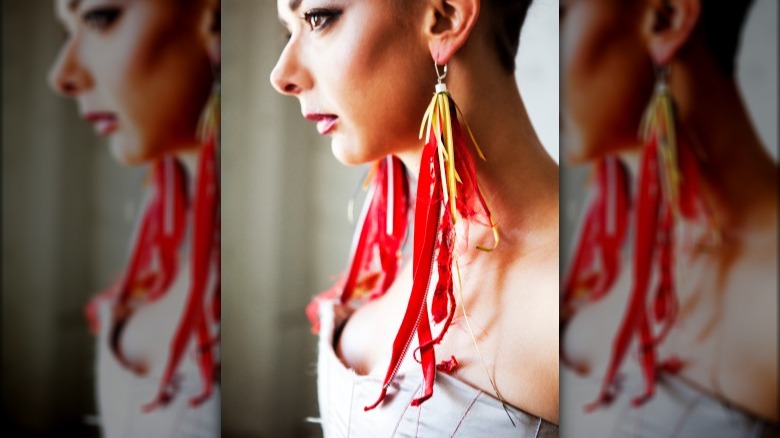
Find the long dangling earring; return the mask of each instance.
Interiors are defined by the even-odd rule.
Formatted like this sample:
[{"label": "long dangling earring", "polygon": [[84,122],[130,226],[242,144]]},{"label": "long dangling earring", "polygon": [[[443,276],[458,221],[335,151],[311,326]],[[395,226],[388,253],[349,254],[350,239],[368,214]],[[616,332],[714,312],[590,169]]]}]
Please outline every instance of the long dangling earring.
[{"label": "long dangling earring", "polygon": [[372,300],[384,294],[395,280],[401,261],[401,250],[408,234],[408,220],[410,201],[408,173],[402,161],[394,156],[387,156],[372,165],[362,185],[367,192],[354,234],[348,268],[342,277],[333,287],[314,298],[307,307],[306,312],[312,324],[312,332],[316,334],[319,330],[319,307],[322,301],[338,297],[341,303],[345,304],[365,299]]},{"label": "long dangling earring", "polygon": [[[438,65],[434,63],[438,78],[433,99],[425,112],[420,131],[420,138],[425,137],[419,176],[415,212],[415,234],[413,248],[413,285],[406,311],[393,344],[391,358],[378,400],[364,410],[374,409],[385,398],[388,388],[408,350],[412,337],[416,332],[419,343],[419,356],[425,382],[424,394],[411,402],[415,407],[432,396],[436,366],[434,346],[441,341],[451,322],[455,312],[455,299],[453,291],[452,265],[457,262],[454,258],[454,248],[457,242],[455,230],[459,220],[480,222],[493,228],[494,243],[492,248],[477,246],[480,250],[491,251],[498,242],[498,232],[491,214],[477,185],[476,166],[467,147],[467,140],[457,119],[458,110],[443,81],[447,73],[447,66],[441,74]],[[444,322],[441,331],[434,339],[431,330],[427,300],[434,264],[438,264],[438,279],[432,302],[432,316],[435,324]],[[466,124],[472,144],[480,158],[485,158]]]},{"label": "long dangling earring", "polygon": [[143,407],[146,412],[168,403],[175,396],[174,374],[191,340],[195,338],[198,346],[196,356],[201,373],[203,391],[189,401],[191,406],[196,406],[208,399],[213,391],[213,382],[219,377],[215,375],[219,365],[215,365],[214,348],[219,341],[218,329],[220,318],[220,295],[221,287],[219,246],[220,248],[220,225],[219,206],[220,198],[219,175],[220,93],[218,74],[211,95],[204,111],[198,131],[203,145],[199,155],[193,213],[193,239],[191,247],[190,289],[183,313],[171,344],[171,352],[155,400]]},{"label": "long dangling earring", "polygon": [[[675,270],[674,248],[675,228],[686,220],[693,221],[704,218],[712,232],[717,236],[717,227],[701,189],[698,167],[694,154],[687,148],[678,146],[674,102],[668,86],[668,66],[660,66],[657,72],[657,82],[653,96],[643,119],[639,134],[645,143],[641,159],[634,212],[633,281],[627,309],[613,343],[612,353],[598,398],[585,408],[590,411],[614,399],[617,373],[627,353],[631,341],[636,337],[638,348],[638,355],[644,378],[645,388],[643,393],[631,401],[634,406],[640,406],[653,396],[658,368],[668,372],[678,372],[683,365],[677,357],[670,357],[658,362],[656,348],[665,339],[676,318],[678,305],[675,287],[680,280],[679,271]],[[654,268],[657,272],[656,292],[651,296],[650,291]]]},{"label": "long dangling earring", "polygon": [[617,158],[609,156],[596,165],[596,195],[589,204],[580,236],[567,277],[564,282],[562,300],[562,308],[569,312],[573,312],[582,304],[599,300],[611,289],[620,271],[620,252],[627,234],[630,199],[627,167]]},{"label": "long dangling earring", "polygon": [[187,204],[186,179],[183,167],[175,159],[167,157],[154,164],[151,173],[152,192],[133,236],[128,266],[112,286],[91,298],[84,310],[93,335],[99,332],[99,306],[103,303],[112,303],[111,347],[120,364],[139,373],[144,371],[143,366],[130,363],[124,356],[119,346],[119,338],[127,320],[138,307],[162,296],[171,284],[178,269],[178,249],[184,237]]},{"label": "long dangling earring", "polygon": [[[641,134],[645,144],[641,157],[639,179],[634,215],[635,240],[633,250],[633,282],[626,311],[613,343],[612,352],[599,395],[595,401],[585,407],[588,412],[610,402],[615,396],[616,377],[632,339],[637,338],[639,359],[645,382],[645,392],[631,402],[635,406],[640,405],[653,396],[656,371],[656,345],[659,340],[654,337],[651,316],[648,311],[647,301],[656,247],[660,246],[660,252],[665,260],[660,265],[660,278],[659,299],[664,304],[655,306],[666,310],[671,306],[668,300],[673,299],[670,252],[672,245],[672,226],[676,209],[676,203],[679,184],[673,105],[666,81],[668,75],[666,70],[661,70],[657,76],[657,82],[653,96],[642,123]],[[674,311],[661,312],[671,325]]]},{"label": "long dangling earring", "polygon": [[342,305],[353,299],[357,299],[367,296],[369,300],[383,295],[395,279],[401,259],[401,248],[407,234],[409,202],[408,177],[403,163],[396,156],[389,156],[374,163],[364,186],[369,189],[358,223],[351,251],[351,262],[340,295]]},{"label": "long dangling earring", "polygon": [[184,238],[187,205],[186,178],[182,165],[172,157],[165,157],[153,165],[152,172],[153,191],[151,199],[146,207],[138,228],[135,232],[130,257],[129,264],[117,283],[104,293],[91,300],[87,307],[87,313],[94,330],[97,330],[97,322],[96,307],[100,301],[106,300],[113,301],[113,312],[109,337],[110,347],[118,361],[126,368],[138,374],[144,374],[146,369],[144,364],[134,363],[127,359],[121,347],[121,336],[129,319],[138,308],[163,296],[172,283],[178,270],[178,250]]}]

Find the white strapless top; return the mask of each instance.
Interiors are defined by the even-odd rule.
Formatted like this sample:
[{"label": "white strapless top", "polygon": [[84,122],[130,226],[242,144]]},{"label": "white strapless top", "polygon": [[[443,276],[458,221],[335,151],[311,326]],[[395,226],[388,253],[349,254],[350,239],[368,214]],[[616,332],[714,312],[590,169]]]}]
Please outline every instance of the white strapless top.
[{"label": "white strapless top", "polygon": [[172,401],[166,406],[145,414],[141,408],[155,399],[167,360],[169,346],[179,322],[189,288],[190,276],[188,264],[183,262],[176,279],[167,294],[151,305],[141,309],[128,320],[128,324],[122,335],[124,350],[129,358],[138,357],[149,357],[152,367],[146,375],[139,376],[128,370],[119,363],[111,350],[108,338],[110,329],[111,303],[103,300],[99,305],[99,317],[100,329],[97,341],[97,389],[98,421],[104,437],[141,437],[146,438],[173,437],[211,438],[220,436],[220,387],[216,382],[210,398],[195,408],[190,407],[189,400],[201,394],[203,387],[199,368],[195,359],[195,341],[189,345],[176,372],[175,380],[179,389]]},{"label": "white strapless top", "polygon": [[318,345],[318,394],[322,427],[326,438],[349,437],[488,437],[492,438],[511,437],[558,437],[558,429],[556,425],[507,405],[505,410],[500,401],[486,393],[444,373],[437,372],[433,396],[418,407],[411,407],[411,401],[422,394],[424,381],[421,370],[417,367],[397,375],[390,387],[384,402],[371,411],[365,412],[364,407],[373,403],[379,395],[382,385],[382,378],[377,376],[360,376],[350,369],[346,368],[334,351],[333,344],[334,329],[336,324],[332,300],[320,304],[321,329]]},{"label": "white strapless top", "polygon": [[560,369],[561,399],[561,437],[582,437],[693,438],[707,437],[764,438],[780,436],[780,429],[777,424],[769,423],[696,388],[682,378],[668,373],[660,373],[656,383],[654,397],[637,408],[631,406],[631,399],[643,393],[642,376],[637,373],[624,373],[620,392],[610,404],[589,413],[584,412],[584,406],[598,398],[601,381],[600,376],[584,377],[577,374],[568,367],[562,365]]}]

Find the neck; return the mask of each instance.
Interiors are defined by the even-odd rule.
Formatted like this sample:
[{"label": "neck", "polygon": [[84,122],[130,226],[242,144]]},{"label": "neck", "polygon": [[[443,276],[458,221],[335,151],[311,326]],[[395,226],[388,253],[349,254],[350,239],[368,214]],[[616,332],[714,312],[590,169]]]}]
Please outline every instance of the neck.
[{"label": "neck", "polygon": [[[532,243],[549,239],[549,233],[541,232],[558,226],[558,166],[542,146],[531,124],[513,75],[501,72],[468,71],[465,65],[453,64],[447,82],[451,94],[460,108],[486,158],[483,162],[470,147],[477,165],[477,178],[480,189],[497,223],[501,237],[501,246]],[[414,175],[418,175],[422,148],[399,156]],[[492,239],[492,231],[479,227],[470,227],[469,241],[489,243]]]},{"label": "neck", "polygon": [[672,84],[672,92],[679,96],[679,133],[680,143],[691,148],[698,157],[704,186],[712,201],[716,216],[725,229],[757,225],[754,221],[762,221],[768,202],[776,203],[778,168],[763,146],[753,126],[733,78],[720,75],[705,75],[681,68],[681,73]]}]

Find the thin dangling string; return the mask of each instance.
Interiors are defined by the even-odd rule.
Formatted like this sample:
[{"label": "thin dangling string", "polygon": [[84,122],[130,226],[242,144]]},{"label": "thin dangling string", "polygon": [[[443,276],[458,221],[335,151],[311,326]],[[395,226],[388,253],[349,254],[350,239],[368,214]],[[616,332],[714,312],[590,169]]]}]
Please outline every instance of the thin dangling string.
[{"label": "thin dangling string", "polygon": [[[358,197],[359,193],[368,189],[371,178],[376,168],[376,163],[366,170],[360,183],[356,185],[353,193],[347,205],[347,218],[350,225],[355,225],[354,212],[355,201]],[[368,202],[368,198],[363,202]]]},{"label": "thin dangling string", "polygon": [[515,423],[511,416],[504,400],[488,369],[484,358],[479,347],[469,319],[465,300],[462,293],[462,285],[460,269],[457,260],[455,263],[459,286],[458,290],[463,317],[468,331],[483,368],[496,395],[496,397],[501,403],[513,427],[516,427]]}]

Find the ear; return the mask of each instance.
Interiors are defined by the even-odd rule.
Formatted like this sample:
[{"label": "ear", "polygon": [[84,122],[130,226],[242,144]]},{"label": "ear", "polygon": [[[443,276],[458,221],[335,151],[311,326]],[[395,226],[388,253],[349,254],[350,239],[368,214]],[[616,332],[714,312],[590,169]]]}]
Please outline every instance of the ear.
[{"label": "ear", "polygon": [[652,0],[648,11],[650,27],[647,37],[649,51],[655,63],[661,65],[670,63],[690,39],[698,22],[700,16],[701,0]]},{"label": "ear", "polygon": [[430,53],[438,65],[445,65],[452,57],[467,41],[476,23],[480,9],[480,0],[432,0],[428,18],[426,22],[426,31],[428,36]]},{"label": "ear", "polygon": [[217,66],[221,65],[221,0],[208,0],[206,3],[205,19],[207,24],[205,42],[208,55],[212,63]]}]

